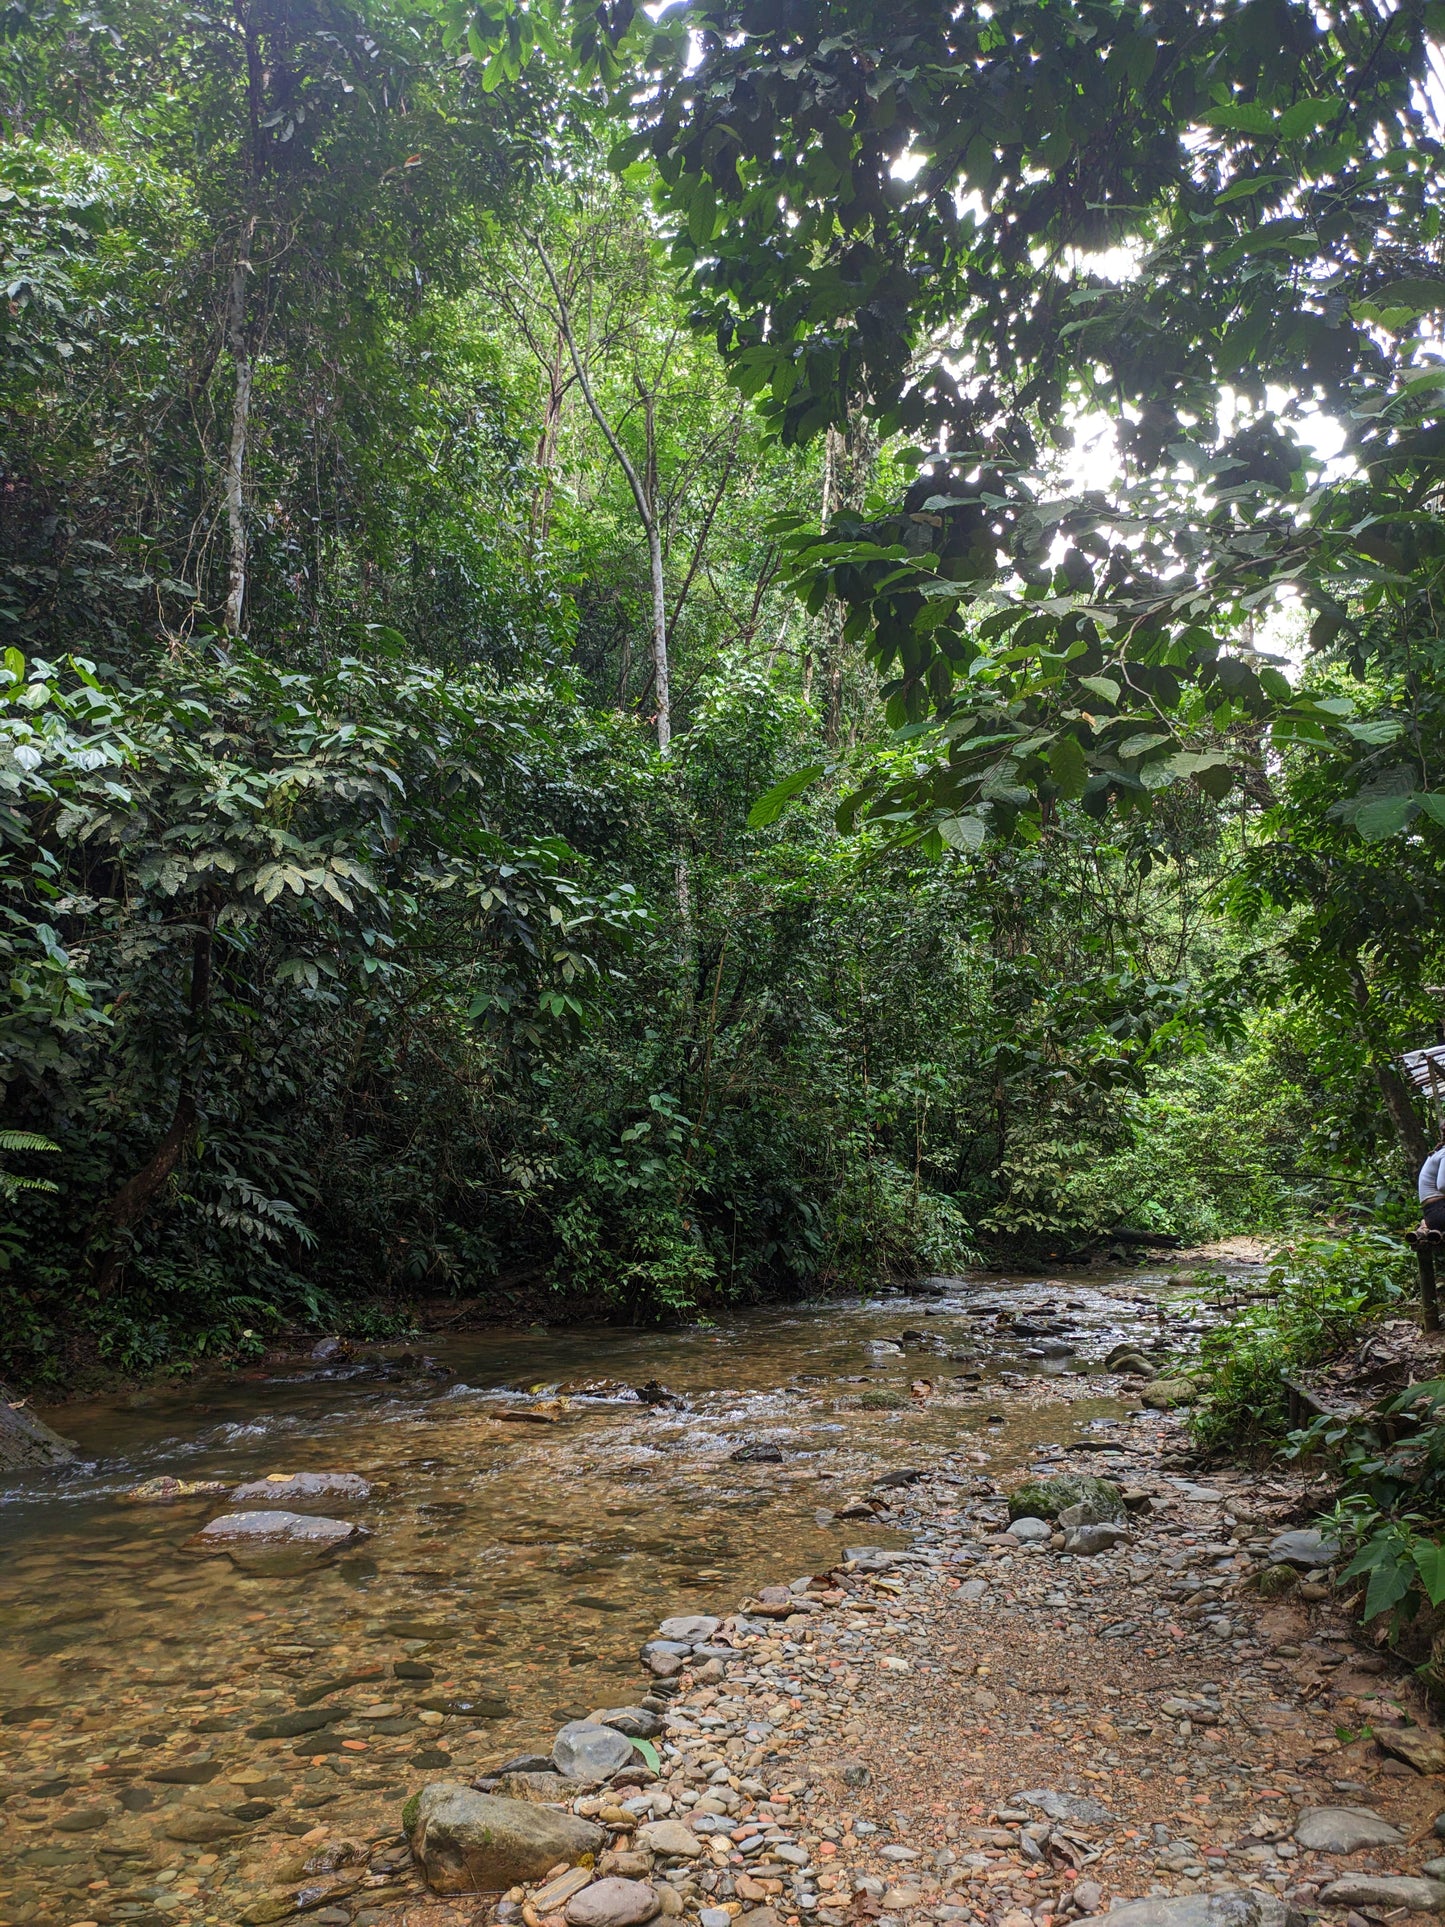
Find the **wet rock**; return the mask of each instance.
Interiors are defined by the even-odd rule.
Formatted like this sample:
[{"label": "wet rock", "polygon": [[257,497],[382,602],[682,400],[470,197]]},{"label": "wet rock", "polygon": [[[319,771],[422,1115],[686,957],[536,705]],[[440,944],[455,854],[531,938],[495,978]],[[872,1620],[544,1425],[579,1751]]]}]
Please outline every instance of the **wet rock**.
[{"label": "wet rock", "polygon": [[338,1336],[333,1335],[322,1338],[311,1350],[310,1357],[317,1362],[331,1362],[346,1358],[350,1353],[350,1347]]},{"label": "wet rock", "polygon": [[[421,1661],[402,1660],[394,1663],[392,1670],[393,1677],[399,1680],[418,1681],[424,1682],[435,1678],[434,1668]],[[352,1680],[348,1679],[344,1684],[352,1684]]]},{"label": "wet rock", "polygon": [[276,1473],[235,1487],[230,1494],[230,1504],[240,1507],[285,1508],[294,1511],[307,1511],[316,1506],[337,1502],[362,1503],[370,1497],[371,1487],[368,1481],[355,1474],[332,1471],[302,1471],[294,1473]]},{"label": "wet rock", "polygon": [[27,1401],[14,1397],[0,1384],[0,1469],[6,1470],[65,1463],[74,1459],[76,1450],[74,1442],[56,1433],[30,1410]]},{"label": "wet rock", "polygon": [[518,1883],[539,1879],[561,1863],[571,1865],[600,1852],[608,1842],[605,1828],[541,1804],[492,1797],[456,1783],[434,1781],[407,1802],[401,1817],[415,1858],[429,1886],[438,1893],[497,1892]]},{"label": "wet rock", "polygon": [[764,1442],[745,1446],[729,1454],[731,1461],[745,1463],[781,1463],[784,1456],[780,1446]]},{"label": "wet rock", "polygon": [[1090,1475],[1065,1473],[1058,1476],[1029,1482],[1010,1495],[1008,1501],[1010,1520],[1028,1517],[1054,1521],[1062,1510],[1079,1506],[1089,1506],[1096,1521],[1123,1519],[1127,1514],[1120,1489],[1110,1481]]},{"label": "wet rock", "polygon": [[162,1830],[165,1838],[182,1844],[209,1844],[231,1838],[245,1831],[245,1823],[225,1813],[208,1811],[190,1813],[180,1812],[169,1818]]},{"label": "wet rock", "polygon": [[639,1849],[651,1852],[665,1858],[696,1858],[702,1851],[701,1844],[691,1830],[679,1820],[665,1819],[644,1824],[637,1831],[636,1844]]},{"label": "wet rock", "polygon": [[573,1721],[564,1726],[556,1736],[551,1755],[559,1773],[584,1781],[604,1781],[630,1763],[633,1757],[632,1741],[614,1726],[584,1721]]},{"label": "wet rock", "polygon": [[1303,1927],[1303,1918],[1277,1897],[1257,1891],[1238,1891],[1218,1894],[1193,1894],[1177,1897],[1158,1896],[1114,1906],[1104,1918],[1115,1927]]},{"label": "wet rock", "polygon": [[1341,1549],[1338,1541],[1329,1539],[1316,1529],[1301,1529],[1283,1532],[1271,1542],[1268,1555],[1271,1561],[1309,1570],[1330,1565],[1338,1559]]},{"label": "wet rock", "polygon": [[1378,1814],[1365,1807],[1307,1808],[1299,1817],[1294,1836],[1299,1845],[1311,1851],[1339,1854],[1350,1854],[1362,1848],[1402,1844],[1405,1836]]},{"label": "wet rock", "polygon": [[661,1716],[642,1707],[626,1706],[598,1710],[589,1714],[587,1723],[608,1726],[631,1738],[651,1739],[663,1731],[665,1723]]},{"label": "wet rock", "polygon": [[69,1833],[80,1833],[94,1831],[104,1826],[110,1816],[106,1809],[93,1806],[84,1806],[65,1810],[57,1815],[54,1823],[58,1831]]},{"label": "wet rock", "polygon": [[222,1762],[218,1760],[193,1760],[156,1768],[145,1775],[151,1783],[170,1785],[207,1785],[222,1771]]},{"label": "wet rock", "polygon": [[146,1504],[161,1504],[201,1497],[211,1497],[227,1491],[225,1483],[220,1481],[185,1480],[166,1475],[160,1475],[143,1481],[122,1495],[127,1502]]},{"label": "wet rock", "polygon": [[1424,1877],[1356,1874],[1344,1876],[1321,1890],[1320,1898],[1328,1906],[1396,1908],[1433,1913],[1445,1911],[1445,1882]]},{"label": "wet rock", "polygon": [[183,1545],[183,1550],[204,1556],[225,1555],[244,1570],[283,1574],[315,1564],[369,1537],[364,1528],[353,1523],[322,1516],[305,1516],[286,1510],[257,1510],[227,1513],[210,1522]]},{"label": "wet rock", "polygon": [[652,1886],[645,1882],[613,1876],[593,1882],[566,1902],[564,1913],[570,1927],[638,1927],[655,1917],[660,1910],[660,1901]]},{"label": "wet rock", "polygon": [[347,1706],[333,1706],[328,1708],[282,1714],[261,1722],[248,1730],[248,1737],[255,1739],[293,1738],[318,1732],[329,1725],[348,1717],[350,1710]]}]

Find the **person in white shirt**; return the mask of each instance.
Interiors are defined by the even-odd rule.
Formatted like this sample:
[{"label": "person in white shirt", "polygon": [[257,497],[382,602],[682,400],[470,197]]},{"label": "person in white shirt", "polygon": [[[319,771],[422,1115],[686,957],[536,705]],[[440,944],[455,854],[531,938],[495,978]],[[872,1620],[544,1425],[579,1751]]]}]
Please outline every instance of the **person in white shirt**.
[{"label": "person in white shirt", "polygon": [[1425,1160],[1419,1172],[1418,1192],[1422,1210],[1420,1230],[1445,1234],[1445,1140]]}]

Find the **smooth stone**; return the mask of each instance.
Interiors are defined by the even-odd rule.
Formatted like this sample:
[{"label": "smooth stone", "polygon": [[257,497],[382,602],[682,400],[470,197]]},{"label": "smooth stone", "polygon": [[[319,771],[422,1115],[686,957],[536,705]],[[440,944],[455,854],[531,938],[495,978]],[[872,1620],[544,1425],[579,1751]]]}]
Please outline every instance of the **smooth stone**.
[{"label": "smooth stone", "polygon": [[1281,1533],[1270,1544],[1268,1556],[1273,1563],[1286,1563],[1296,1567],[1311,1569],[1328,1566],[1338,1559],[1341,1549],[1339,1542],[1328,1538],[1316,1529],[1299,1529]]},{"label": "smooth stone", "polygon": [[223,1813],[206,1811],[195,1813],[180,1813],[168,1820],[162,1830],[165,1838],[183,1844],[206,1844],[231,1838],[245,1831],[245,1823]]},{"label": "smooth stone", "polygon": [[358,1543],[369,1536],[363,1528],[353,1523],[322,1516],[305,1516],[285,1510],[258,1510],[228,1513],[217,1517],[186,1542],[183,1550],[206,1555],[227,1554],[242,1561],[250,1557],[265,1561],[322,1557]]},{"label": "smooth stone", "polygon": [[589,1714],[587,1723],[608,1726],[629,1737],[651,1739],[663,1731],[665,1724],[661,1716],[642,1707],[628,1706],[600,1709]]},{"label": "smooth stone", "polygon": [[1299,1845],[1311,1851],[1350,1854],[1362,1848],[1402,1844],[1405,1836],[1376,1812],[1364,1807],[1327,1807],[1302,1810],[1293,1835]]},{"label": "smooth stone", "polygon": [[703,1908],[699,1915],[699,1927],[732,1927],[733,1916],[726,1908],[718,1907]]},{"label": "smooth stone", "polygon": [[639,1927],[656,1916],[662,1904],[650,1883],[611,1876],[596,1881],[576,1894],[565,1905],[564,1916],[570,1927]]},{"label": "smooth stone", "polygon": [[497,1892],[519,1883],[539,1880],[561,1863],[570,1865],[601,1852],[609,1839],[605,1828],[543,1804],[494,1797],[453,1782],[432,1782],[406,1802],[401,1818],[416,1860],[429,1886],[437,1893]]},{"label": "smooth stone", "polygon": [[535,1891],[531,1898],[534,1911],[543,1916],[555,1912],[583,1888],[591,1883],[594,1876],[591,1867],[577,1867],[569,1870]]},{"label": "smooth stone", "polygon": [[1067,1553],[1078,1556],[1092,1556],[1115,1547],[1128,1539],[1127,1528],[1115,1524],[1095,1523],[1078,1525],[1066,1531],[1063,1550]]},{"label": "smooth stone", "polygon": [[744,1911],[735,1918],[735,1927],[782,1927],[780,1916],[772,1907],[764,1905]]},{"label": "smooth stone", "polygon": [[605,1781],[632,1761],[634,1750],[630,1739],[615,1727],[584,1720],[570,1722],[561,1729],[554,1740],[552,1758],[559,1773],[580,1780]]},{"label": "smooth stone", "polygon": [[1045,1519],[1031,1517],[1020,1517],[1013,1522],[1007,1530],[1009,1535],[1021,1544],[1043,1544],[1048,1542],[1052,1535],[1052,1528]]},{"label": "smooth stone", "polygon": [[222,1762],[218,1760],[204,1760],[159,1767],[145,1775],[150,1783],[172,1785],[207,1785],[222,1771]]},{"label": "smooth stone", "polygon": [[1169,1411],[1180,1405],[1192,1404],[1197,1396],[1197,1389],[1191,1379],[1180,1377],[1170,1378],[1156,1378],[1149,1381],[1141,1388],[1139,1396],[1146,1407],[1161,1411]]},{"label": "smooth stone", "polygon": [[700,1842],[690,1829],[680,1821],[670,1818],[643,1824],[637,1831],[635,1844],[639,1849],[670,1858],[695,1858],[703,1851]]},{"label": "smooth stone", "polygon": [[1346,1875],[1321,1890],[1320,1899],[1327,1905],[1353,1907],[1367,1906],[1437,1913],[1445,1909],[1445,1882],[1417,1876]]},{"label": "smooth stone", "polygon": [[694,1642],[710,1640],[717,1632],[721,1624],[719,1619],[705,1615],[684,1615],[671,1617],[660,1622],[659,1632],[662,1638],[682,1642]]},{"label": "smooth stone", "polygon": [[974,1579],[963,1582],[959,1588],[957,1596],[960,1602],[971,1604],[979,1603],[986,1597],[989,1591],[988,1581],[980,1579]]},{"label": "smooth stone", "polygon": [[1018,1793],[1014,1798],[1026,1805],[1038,1808],[1049,1818],[1061,1822],[1075,1822],[1094,1825],[1108,1824],[1117,1818],[1109,1808],[1091,1797],[1069,1794],[1052,1789],[1036,1789]]},{"label": "smooth stone", "polygon": [[69,1833],[89,1832],[103,1827],[110,1816],[106,1810],[98,1807],[78,1807],[63,1811],[56,1817],[55,1824],[58,1831]]},{"label": "smooth stone", "polygon": [[1430,1860],[1423,1863],[1421,1871],[1427,1876],[1438,1879],[1445,1878],[1445,1857]]},{"label": "smooth stone", "polygon": [[360,1504],[370,1497],[372,1487],[366,1479],[352,1473],[303,1471],[289,1474],[272,1474],[263,1479],[240,1484],[231,1491],[230,1500],[232,1506],[300,1509],[337,1500]]},{"label": "smooth stone", "polygon": [[327,1726],[350,1716],[350,1707],[335,1705],[329,1708],[283,1714],[261,1722],[248,1730],[247,1738],[258,1739],[293,1738],[322,1731]]},{"label": "smooth stone", "polygon": [[1304,1927],[1304,1918],[1278,1897],[1255,1890],[1213,1894],[1193,1894],[1175,1897],[1156,1896],[1113,1907],[1103,1918],[1116,1927]]}]

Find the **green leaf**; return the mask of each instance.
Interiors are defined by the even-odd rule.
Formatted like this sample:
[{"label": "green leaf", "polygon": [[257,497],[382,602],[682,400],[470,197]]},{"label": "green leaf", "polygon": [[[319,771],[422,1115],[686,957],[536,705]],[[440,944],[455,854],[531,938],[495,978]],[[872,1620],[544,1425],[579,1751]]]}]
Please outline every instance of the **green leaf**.
[{"label": "green leaf", "polygon": [[1121,685],[1110,677],[1100,676],[1085,676],[1078,679],[1081,686],[1112,706],[1118,703],[1121,691]]},{"label": "green leaf", "polygon": [[1399,1603],[1409,1591],[1412,1581],[1411,1568],[1399,1563],[1391,1551],[1374,1569],[1367,1592],[1362,1617],[1366,1622]]},{"label": "green leaf", "polygon": [[1430,793],[1416,793],[1413,799],[1430,818],[1438,823],[1445,825],[1445,793],[1432,792]]},{"label": "green leaf", "polygon": [[938,832],[945,844],[955,850],[975,852],[981,848],[986,838],[986,826],[982,818],[974,814],[966,814],[949,818],[937,824]]},{"label": "green leaf", "polygon": [[635,1750],[642,1755],[643,1759],[654,1774],[660,1774],[661,1770],[660,1758],[656,1747],[651,1741],[635,1737],[632,1742]]},{"label": "green leaf", "polygon": [[1167,744],[1170,740],[1169,735],[1154,731],[1135,732],[1127,737],[1115,747],[1116,754],[1122,759],[1129,760],[1142,756],[1152,749]]},{"label": "green leaf", "polygon": [[1432,1606],[1437,1608],[1445,1599],[1445,1546],[1429,1542],[1417,1542],[1412,1549],[1414,1562]]},{"label": "green leaf", "polygon": [[777,821],[788,803],[819,780],[826,772],[826,765],[808,765],[782,779],[754,803],[747,817],[747,827],[754,829],[766,827]]},{"label": "green leaf", "polygon": [[1344,105],[1343,99],[1338,97],[1333,99],[1305,99],[1295,102],[1280,116],[1276,126],[1277,135],[1282,139],[1290,140],[1327,125],[1339,115]]},{"label": "green leaf", "polygon": [[1047,759],[1051,775],[1061,794],[1074,800],[1082,794],[1089,775],[1089,764],[1084,750],[1077,738],[1071,735],[1061,735],[1048,750]]},{"label": "green leaf", "polygon": [[1367,842],[1381,841],[1400,832],[1414,819],[1419,809],[1419,799],[1414,793],[1378,799],[1361,805],[1354,815],[1355,828]]}]

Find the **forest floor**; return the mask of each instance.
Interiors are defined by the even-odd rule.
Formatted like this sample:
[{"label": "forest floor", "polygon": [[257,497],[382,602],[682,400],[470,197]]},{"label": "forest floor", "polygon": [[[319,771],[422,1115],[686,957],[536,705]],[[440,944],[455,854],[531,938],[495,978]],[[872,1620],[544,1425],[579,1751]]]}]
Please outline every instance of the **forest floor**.
[{"label": "forest floor", "polygon": [[[1135,1509],[1128,1539],[1091,1557],[1065,1555],[1059,1539],[1027,1547],[1007,1532],[999,1454],[963,1449],[856,1503],[870,1521],[911,1534],[909,1550],[855,1547],[844,1568],[761,1592],[707,1637],[732,1643],[737,1658],[692,1659],[665,1711],[661,1777],[618,1805],[575,1797],[571,1805],[611,1825],[617,1872],[650,1873],[668,1912],[701,1919],[701,1927],[981,1922],[1023,1927],[1099,1913],[1146,1895],[1168,1900],[1157,1927],[1167,1927],[1181,1898],[1245,1891],[1351,1927],[1445,1904],[1445,1886],[1421,1872],[1444,1849],[1434,1835],[1445,1757],[1417,1682],[1393,1660],[1365,1648],[1324,1575],[1310,1571],[1312,1535],[1278,1544],[1328,1498],[1299,1471],[1188,1471],[1180,1416],[1144,1411],[1094,1425],[1092,1439],[1034,1451],[1034,1472],[1092,1472],[1120,1482]],[[485,1905],[420,1898],[385,1917],[400,1927],[459,1927],[490,1916]],[[498,1917],[549,1927],[548,1896],[515,1890]],[[1258,1592],[1258,1574],[1285,1564],[1295,1555],[1300,1575],[1274,1600]],[[647,1824],[686,1819],[692,1846],[672,1835],[669,1855]],[[1007,1437],[1011,1400],[1038,1400],[1022,1386],[995,1401]]]}]

